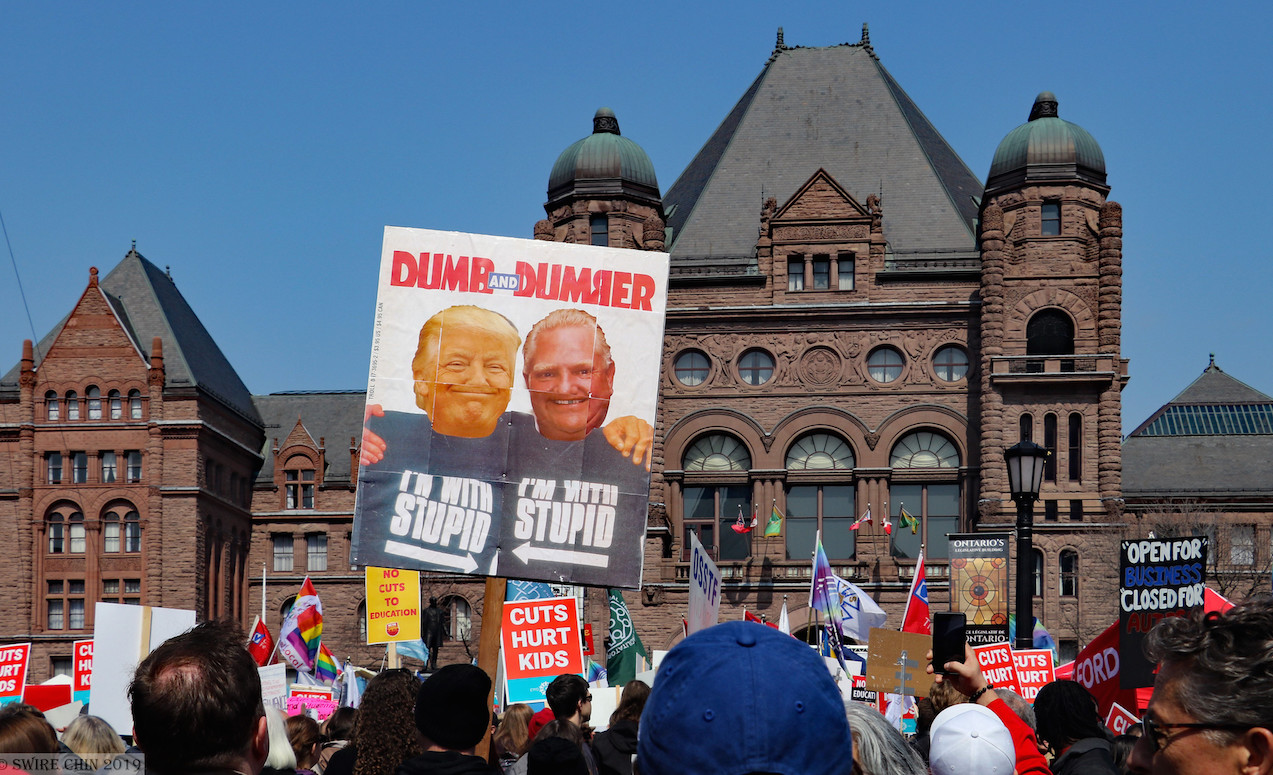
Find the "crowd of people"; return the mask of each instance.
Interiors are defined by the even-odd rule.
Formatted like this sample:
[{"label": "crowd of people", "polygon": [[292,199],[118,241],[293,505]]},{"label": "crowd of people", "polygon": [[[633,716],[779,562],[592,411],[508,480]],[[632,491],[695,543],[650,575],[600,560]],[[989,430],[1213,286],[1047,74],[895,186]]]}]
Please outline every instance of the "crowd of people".
[{"label": "crowd of people", "polygon": [[[260,679],[238,628],[226,622],[207,622],[162,644],[140,663],[128,692],[133,720],[130,742],[98,716],[79,715],[59,734],[37,708],[17,703],[0,709],[0,758],[15,754],[48,754],[61,772],[232,775],[665,775],[676,773],[823,775],[1160,775],[1273,774],[1273,599],[1258,599],[1223,612],[1166,619],[1151,632],[1145,649],[1158,666],[1153,695],[1132,734],[1113,737],[1104,725],[1093,696],[1079,683],[1063,680],[1043,686],[1032,704],[986,680],[970,648],[962,661],[936,666],[933,692],[920,700],[918,732],[908,740],[873,706],[844,700],[818,655],[793,638],[749,622],[728,622],[694,634],[667,653],[653,688],[639,681],[628,682],[605,730],[592,731],[592,687],[579,675],[560,675],[546,689],[547,707],[535,714],[527,705],[511,705],[500,718],[490,714],[491,678],[477,666],[447,664],[423,681],[406,669],[382,671],[368,682],[359,709],[340,708],[323,723],[263,706]],[[477,752],[490,734],[489,757]]]}]

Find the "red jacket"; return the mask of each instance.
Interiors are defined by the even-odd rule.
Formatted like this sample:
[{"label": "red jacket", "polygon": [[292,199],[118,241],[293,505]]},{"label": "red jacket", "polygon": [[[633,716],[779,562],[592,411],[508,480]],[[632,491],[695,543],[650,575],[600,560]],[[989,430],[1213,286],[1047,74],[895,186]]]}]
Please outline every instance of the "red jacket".
[{"label": "red jacket", "polygon": [[1017,775],[1052,775],[1046,757],[1040,752],[1034,732],[1002,699],[996,698],[986,706],[1000,718],[1012,736],[1016,755],[1016,765],[1015,770]]}]

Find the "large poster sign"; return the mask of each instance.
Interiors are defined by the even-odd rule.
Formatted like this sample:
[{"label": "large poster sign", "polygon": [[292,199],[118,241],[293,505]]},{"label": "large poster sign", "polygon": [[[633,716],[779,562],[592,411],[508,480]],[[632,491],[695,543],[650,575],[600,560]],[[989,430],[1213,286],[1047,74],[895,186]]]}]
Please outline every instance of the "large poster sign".
[{"label": "large poster sign", "polygon": [[694,532],[690,532],[691,546],[690,580],[688,605],[687,636],[717,624],[719,616],[720,596],[722,579],[716,563],[712,560]]},{"label": "large poster sign", "polygon": [[1008,640],[1008,603],[1013,591],[1008,583],[1009,549],[1009,534],[950,534],[949,540],[952,610],[965,613],[967,619],[966,636],[971,645],[984,645]]},{"label": "large poster sign", "polygon": [[0,705],[18,701],[22,699],[26,678],[31,647],[31,643],[0,646]]},{"label": "large poster sign", "polygon": [[1013,650],[1008,642],[1001,642],[973,648],[984,676],[997,687],[1007,688],[1019,694],[1022,693],[1013,654]]},{"label": "large poster sign", "polygon": [[365,582],[367,621],[366,631],[368,644],[421,640],[420,612],[420,583],[419,572],[389,568],[369,567],[365,568]]},{"label": "large poster sign", "polygon": [[1016,668],[1020,695],[1032,704],[1041,687],[1055,680],[1055,672],[1054,655],[1050,649],[1024,649],[1013,651],[1013,657]]},{"label": "large poster sign", "polygon": [[91,699],[90,705],[94,714],[104,719],[116,730],[132,729],[133,723],[127,689],[141,660],[166,640],[195,626],[195,611],[188,610],[99,602],[95,604],[94,653]]},{"label": "large poster sign", "polygon": [[93,639],[73,641],[73,663],[72,686],[74,699],[87,704],[89,700],[89,694],[91,690],[92,665],[93,661]]},{"label": "large poster sign", "polygon": [[1119,627],[1120,685],[1123,689],[1153,686],[1155,665],[1143,654],[1144,638],[1157,622],[1166,617],[1183,615],[1205,605],[1205,574],[1208,546],[1207,537],[1196,536],[1184,538],[1127,540],[1121,543]]},{"label": "large poster sign", "polygon": [[578,619],[576,598],[571,597],[505,602],[500,632],[506,689],[506,703],[511,704],[521,702],[544,702],[546,686],[557,676],[568,673],[585,674]]},{"label": "large poster sign", "polygon": [[640,583],[668,270],[667,254],[406,228],[385,228],[355,512],[353,563],[637,589]]}]

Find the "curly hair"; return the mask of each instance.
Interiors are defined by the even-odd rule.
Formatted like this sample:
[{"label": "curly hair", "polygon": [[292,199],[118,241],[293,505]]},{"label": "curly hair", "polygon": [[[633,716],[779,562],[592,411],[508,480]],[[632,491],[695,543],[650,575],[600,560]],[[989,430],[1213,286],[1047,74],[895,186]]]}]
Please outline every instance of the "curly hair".
[{"label": "curly hair", "polygon": [[1089,738],[1111,739],[1101,718],[1096,701],[1083,685],[1071,680],[1056,680],[1042,687],[1035,699],[1034,706],[1038,736],[1049,748],[1054,755],[1059,755],[1077,741]]},{"label": "curly hair", "polygon": [[401,763],[423,753],[414,722],[414,706],[421,682],[413,673],[403,668],[379,673],[369,681],[361,699],[358,717],[353,734],[352,743],[356,748],[356,757],[352,775],[392,775]]},{"label": "curly hair", "polygon": [[[1211,612],[1164,619],[1150,631],[1145,642],[1145,654],[1156,663],[1177,665],[1187,671],[1187,677],[1179,677],[1167,688],[1182,708],[1201,723],[1223,725],[1273,728],[1273,598],[1262,597],[1249,600],[1223,613]],[[1208,730],[1203,733],[1222,746],[1232,738],[1233,732]]]}]

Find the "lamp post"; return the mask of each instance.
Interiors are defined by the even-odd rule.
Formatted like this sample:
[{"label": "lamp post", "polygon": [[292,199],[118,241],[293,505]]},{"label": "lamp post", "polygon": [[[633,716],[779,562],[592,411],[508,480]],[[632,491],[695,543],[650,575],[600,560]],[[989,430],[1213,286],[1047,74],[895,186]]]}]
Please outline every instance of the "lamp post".
[{"label": "lamp post", "polygon": [[1016,620],[1015,648],[1028,649],[1033,647],[1032,581],[1033,573],[1031,568],[1033,557],[1032,544],[1033,508],[1041,487],[1048,452],[1046,448],[1029,441],[1022,441],[1004,451],[1009,479],[1010,495],[1016,506],[1017,553]]}]

